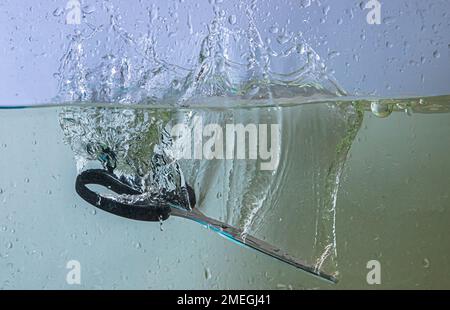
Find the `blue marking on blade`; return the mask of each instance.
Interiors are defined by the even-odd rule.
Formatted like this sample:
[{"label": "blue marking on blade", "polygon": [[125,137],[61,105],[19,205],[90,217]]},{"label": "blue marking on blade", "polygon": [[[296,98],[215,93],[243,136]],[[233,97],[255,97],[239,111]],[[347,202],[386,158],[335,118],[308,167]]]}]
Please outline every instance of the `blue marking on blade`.
[{"label": "blue marking on blade", "polygon": [[[189,219],[199,224],[208,229],[212,230],[212,231],[217,233],[221,236],[237,244],[246,248],[252,248],[241,241],[236,239],[235,237],[219,228],[207,222],[198,219],[190,218]],[[169,206],[185,211],[186,210],[177,205],[170,203]]]},{"label": "blue marking on blade", "polygon": [[192,219],[192,220],[213,231],[214,232],[218,233],[221,236],[241,246],[248,247],[250,247],[241,241],[236,239],[235,237],[219,228],[206,222],[200,220],[194,219]]}]

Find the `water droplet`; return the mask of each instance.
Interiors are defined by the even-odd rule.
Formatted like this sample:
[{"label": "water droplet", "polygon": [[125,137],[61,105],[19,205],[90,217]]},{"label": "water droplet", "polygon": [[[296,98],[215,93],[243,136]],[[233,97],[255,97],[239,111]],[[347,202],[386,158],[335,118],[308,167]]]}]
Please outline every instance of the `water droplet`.
[{"label": "water droplet", "polygon": [[383,19],[383,24],[391,24],[395,22],[395,18],[393,17],[387,17]]},{"label": "water droplet", "polygon": [[83,13],[86,14],[93,14],[91,13],[95,12],[95,7],[91,5],[86,5],[83,9]]},{"label": "water droplet", "polygon": [[164,231],[163,225],[163,221],[161,217],[159,223],[160,221],[160,231]]},{"label": "water droplet", "polygon": [[437,59],[440,58],[440,52],[437,50],[433,52],[433,57]]},{"label": "water droplet", "polygon": [[311,2],[313,1],[309,0],[300,0],[300,7],[303,8],[307,8],[311,6]]},{"label": "water droplet", "polygon": [[279,32],[279,28],[277,26],[273,26],[269,28],[269,32],[273,34],[275,34]]},{"label": "water droplet", "polygon": [[280,44],[285,44],[292,38],[288,35],[286,34],[282,34],[277,37],[277,42]]},{"label": "water droplet", "polygon": [[181,86],[181,84],[179,80],[176,79],[172,81],[172,87],[175,89],[179,89]]},{"label": "water droplet", "polygon": [[412,108],[408,106],[408,107],[405,108],[404,111],[405,112],[407,116],[412,116],[413,113]]},{"label": "water droplet", "polygon": [[205,268],[204,275],[206,280],[207,280],[211,279],[212,275],[211,276],[211,272],[209,268]]},{"label": "water droplet", "polygon": [[424,258],[422,263],[424,268],[429,268],[430,266],[430,262],[428,258]]},{"label": "water droplet", "polygon": [[139,249],[143,246],[142,245],[140,242],[136,242],[135,244],[135,248],[138,249]]},{"label": "water droplet", "polygon": [[330,51],[328,54],[329,59],[332,59],[340,55],[341,54],[337,51]]},{"label": "water droplet", "polygon": [[380,118],[384,118],[389,116],[393,111],[393,106],[392,104],[376,102],[376,101],[371,103],[371,110],[374,115]]},{"label": "water droplet", "polygon": [[29,178],[25,178],[24,181],[26,183],[30,183],[30,179]]},{"label": "water droplet", "polygon": [[235,25],[237,21],[237,17],[234,15],[230,15],[228,19],[228,21],[231,25]]},{"label": "water droplet", "polygon": [[59,7],[60,8],[57,8],[54,10],[52,14],[56,17],[61,16],[64,11],[63,9]]},{"label": "water droplet", "polygon": [[11,249],[13,246],[12,242],[7,242],[6,244],[6,248],[9,249]]}]

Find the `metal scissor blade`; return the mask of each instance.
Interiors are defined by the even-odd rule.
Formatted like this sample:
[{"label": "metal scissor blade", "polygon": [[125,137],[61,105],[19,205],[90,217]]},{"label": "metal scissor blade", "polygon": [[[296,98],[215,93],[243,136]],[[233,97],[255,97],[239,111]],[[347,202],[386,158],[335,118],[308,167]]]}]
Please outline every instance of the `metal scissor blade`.
[{"label": "metal scissor blade", "polygon": [[224,223],[208,217],[199,211],[194,209],[190,211],[173,207],[172,208],[171,215],[188,219],[196,222],[239,244],[253,249],[263,253],[302,270],[320,278],[333,283],[337,283],[336,277],[323,272],[304,262],[293,257],[268,243],[257,238],[251,235],[246,234],[241,230]]}]

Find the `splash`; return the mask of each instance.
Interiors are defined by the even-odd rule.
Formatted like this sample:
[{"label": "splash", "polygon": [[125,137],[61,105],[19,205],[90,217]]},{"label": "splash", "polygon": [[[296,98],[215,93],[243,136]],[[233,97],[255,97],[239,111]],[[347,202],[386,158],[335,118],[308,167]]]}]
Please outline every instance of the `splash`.
[{"label": "splash", "polygon": [[164,198],[169,192],[181,197],[186,196],[184,189],[186,185],[183,174],[178,163],[172,154],[172,139],[166,129],[171,114],[165,111],[141,110],[107,109],[88,107],[84,108],[76,107],[66,107],[60,114],[60,124],[64,134],[65,142],[71,146],[77,160],[78,173],[91,161],[99,163],[107,170],[112,170],[128,184],[144,193],[143,196],[132,197],[128,195],[116,196],[119,201],[129,201],[130,203],[145,199],[152,202],[165,202]]},{"label": "splash", "polygon": [[[148,104],[163,103],[167,105],[193,105],[199,98],[216,96],[230,98],[259,99],[269,101],[273,99],[291,97],[328,97],[345,95],[345,91],[341,89],[330,75],[320,57],[304,39],[301,32],[290,31],[285,28],[283,34],[269,32],[263,38],[255,22],[256,0],[249,3],[239,3],[244,12],[244,22],[247,26],[230,25],[228,14],[217,3],[213,3],[213,17],[206,27],[206,35],[202,38],[200,32],[176,43],[179,49],[185,46],[180,57],[173,57],[164,45],[164,36],[174,36],[164,25],[168,23],[167,19],[158,17],[155,12],[157,8],[153,7],[148,10],[147,31],[143,34],[133,34],[121,26],[121,14],[111,6],[104,6],[109,20],[107,25],[94,26],[87,23],[69,37],[69,42],[59,70],[60,83],[59,92],[56,100],[60,102],[101,102],[130,104],[135,103]],[[181,63],[170,62],[171,58],[194,59]]]},{"label": "splash", "polygon": [[[164,204],[164,192],[171,192],[181,195],[187,183],[194,188],[198,197],[198,206],[210,215],[242,229],[244,233],[259,234],[264,239],[268,236],[278,236],[271,241],[281,245],[292,238],[301,239],[298,235],[287,237],[275,229],[279,224],[270,222],[287,206],[292,205],[292,199],[302,199],[304,203],[312,206],[308,216],[315,213],[315,225],[313,253],[297,253],[311,257],[318,270],[330,264],[336,272],[336,234],[335,229],[336,199],[343,167],[352,142],[361,123],[361,116],[351,103],[330,103],[317,105],[314,109],[295,107],[291,110],[277,107],[282,100],[293,99],[297,104],[307,100],[324,100],[346,95],[330,75],[320,57],[304,39],[301,32],[289,31],[288,26],[262,34],[257,25],[257,1],[239,2],[241,17],[227,13],[216,0],[212,2],[212,20],[205,25],[204,32],[193,32],[192,17],[188,15],[186,26],[190,35],[169,47],[162,39],[174,37],[168,18],[178,19],[178,13],[163,18],[160,11],[155,5],[148,9],[146,32],[138,34],[127,31],[123,25],[118,11],[110,5],[103,6],[109,21],[106,26],[86,24],[71,35],[59,69],[60,85],[56,102],[83,103],[77,106],[68,106],[61,112],[60,121],[66,140],[76,155],[79,171],[90,162],[100,163],[106,169],[112,169],[129,184],[140,189],[144,197],[117,196],[118,201],[136,201],[150,198]],[[207,123],[223,124],[227,122],[242,123],[276,123],[281,125],[283,136],[279,145],[274,145],[281,159],[279,167],[272,171],[260,171],[258,161],[229,160],[225,161],[181,160],[174,157],[174,145],[168,129],[173,124],[182,122],[189,128],[193,127],[197,115]],[[284,193],[282,189],[298,182],[298,191],[311,199]],[[206,101],[209,106],[227,108],[219,113],[200,108]],[[296,215],[284,220],[295,226]],[[253,110],[241,109],[242,105],[260,107]],[[307,177],[300,181],[292,171]],[[307,208],[298,208],[288,212],[295,213]],[[94,108],[91,103],[103,105]]]}]

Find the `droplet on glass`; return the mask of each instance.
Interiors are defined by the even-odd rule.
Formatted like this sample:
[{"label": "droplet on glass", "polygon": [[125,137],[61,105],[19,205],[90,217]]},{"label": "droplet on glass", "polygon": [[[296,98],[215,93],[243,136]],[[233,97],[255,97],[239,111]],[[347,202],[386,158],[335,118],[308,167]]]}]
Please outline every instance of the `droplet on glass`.
[{"label": "droplet on glass", "polygon": [[61,16],[64,11],[63,9],[59,7],[60,8],[57,8],[54,10],[52,14],[56,17]]},{"label": "droplet on glass", "polygon": [[205,268],[205,270],[204,275],[206,280],[212,279],[211,278],[211,272],[209,268]]},{"label": "droplet on glass", "polygon": [[95,12],[95,7],[91,5],[85,5],[87,6],[83,7],[83,13],[86,14],[93,14],[91,13]]},{"label": "droplet on glass", "polygon": [[313,1],[309,0],[300,0],[300,7],[303,8],[307,8],[311,6],[311,2]]},{"label": "droplet on glass", "polygon": [[230,15],[228,19],[228,21],[231,25],[235,25],[237,21],[237,17],[234,15]]},{"label": "droplet on glass", "polygon": [[424,268],[429,268],[430,266],[430,262],[428,258],[424,258],[422,263]]}]

